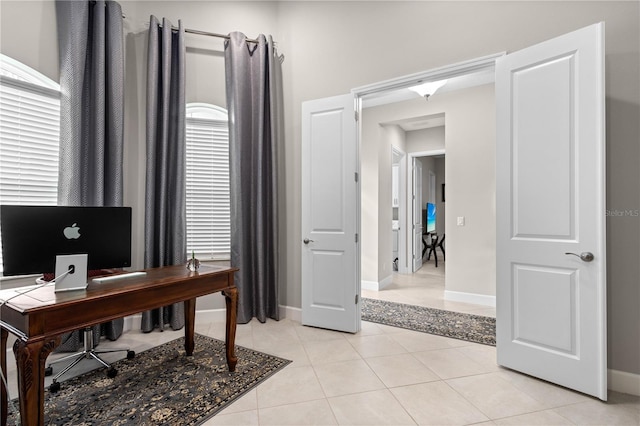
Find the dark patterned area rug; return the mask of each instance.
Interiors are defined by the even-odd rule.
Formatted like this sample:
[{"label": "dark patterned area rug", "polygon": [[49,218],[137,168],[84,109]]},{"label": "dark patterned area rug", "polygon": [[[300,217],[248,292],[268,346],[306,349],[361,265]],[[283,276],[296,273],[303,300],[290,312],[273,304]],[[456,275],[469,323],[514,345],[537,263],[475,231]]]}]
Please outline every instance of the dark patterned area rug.
[{"label": "dark patterned area rug", "polygon": [[[45,425],[196,425],[203,422],[291,362],[286,360],[236,345],[238,361],[235,373],[230,373],[227,368],[224,341],[196,334],[194,356],[185,357],[183,337],[140,353],[132,360],[122,360],[114,363],[119,373],[114,379],[107,378],[104,369],[95,370],[62,383],[62,389],[54,395],[45,389]],[[10,414],[8,424],[13,424],[14,420]]]},{"label": "dark patterned area rug", "polygon": [[373,299],[363,298],[362,302],[361,320],[423,332],[478,343],[495,346],[495,318],[447,311],[431,308]]}]

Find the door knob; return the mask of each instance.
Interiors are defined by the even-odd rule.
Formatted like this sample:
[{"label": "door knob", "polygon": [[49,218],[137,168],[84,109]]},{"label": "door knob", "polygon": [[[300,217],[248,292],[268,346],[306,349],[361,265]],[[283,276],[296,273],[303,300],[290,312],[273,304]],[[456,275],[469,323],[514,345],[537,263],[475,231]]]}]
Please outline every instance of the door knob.
[{"label": "door knob", "polygon": [[307,238],[306,238],[303,240],[304,244],[309,244],[310,242],[314,242],[314,240],[311,240]]},{"label": "door knob", "polygon": [[579,255],[575,253],[566,252],[565,255],[572,255],[578,257],[583,261],[586,262],[590,262],[594,259],[594,255],[590,252],[583,252]]}]

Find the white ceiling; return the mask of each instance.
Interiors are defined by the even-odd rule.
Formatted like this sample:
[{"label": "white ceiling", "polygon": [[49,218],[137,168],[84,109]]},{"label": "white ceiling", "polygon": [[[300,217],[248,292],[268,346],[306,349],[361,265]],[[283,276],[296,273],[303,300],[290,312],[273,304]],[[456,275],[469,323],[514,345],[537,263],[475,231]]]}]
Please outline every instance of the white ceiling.
[{"label": "white ceiling", "polygon": [[[455,91],[495,82],[493,69],[485,71],[482,71],[449,79],[446,84],[439,89],[433,96],[435,97],[443,93]],[[407,88],[403,88],[381,93],[377,93],[363,97],[362,102],[363,108],[367,108],[410,100],[420,96]],[[416,117],[394,122],[406,131],[411,131],[440,126],[444,126],[444,114],[439,114],[428,116]]]},{"label": "white ceiling", "polygon": [[443,126],[445,125],[445,113],[441,113],[437,114],[408,118],[404,119],[386,123],[384,124],[395,124],[401,127],[405,131],[412,131],[436,127]]}]

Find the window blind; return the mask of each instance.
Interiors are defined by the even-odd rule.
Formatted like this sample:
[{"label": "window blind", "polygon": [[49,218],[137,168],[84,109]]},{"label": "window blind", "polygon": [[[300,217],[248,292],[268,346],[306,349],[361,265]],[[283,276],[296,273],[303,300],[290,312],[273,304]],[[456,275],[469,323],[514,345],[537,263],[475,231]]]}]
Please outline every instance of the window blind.
[{"label": "window blind", "polygon": [[187,224],[187,248],[189,257],[193,251],[199,259],[228,259],[230,248],[230,208],[229,185],[229,134],[227,121],[213,120],[198,118],[187,118],[186,123],[186,202]]},{"label": "window blind", "polygon": [[48,89],[35,84],[10,78],[3,75],[0,79],[0,204],[45,205],[57,205],[57,195],[60,121],[60,108],[59,91]]}]

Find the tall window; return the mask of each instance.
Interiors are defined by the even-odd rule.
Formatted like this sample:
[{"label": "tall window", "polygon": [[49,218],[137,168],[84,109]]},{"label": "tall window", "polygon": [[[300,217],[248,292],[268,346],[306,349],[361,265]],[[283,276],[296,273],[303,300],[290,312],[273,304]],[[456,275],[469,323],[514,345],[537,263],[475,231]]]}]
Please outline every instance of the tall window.
[{"label": "tall window", "polygon": [[186,202],[187,224],[187,243],[188,257],[193,251],[200,260],[213,259],[229,259],[230,245],[230,209],[229,186],[229,140],[227,110],[209,104],[192,103],[186,106]]},{"label": "tall window", "polygon": [[0,53],[0,204],[45,205],[57,205],[57,193],[60,121],[60,85],[27,66]]}]

